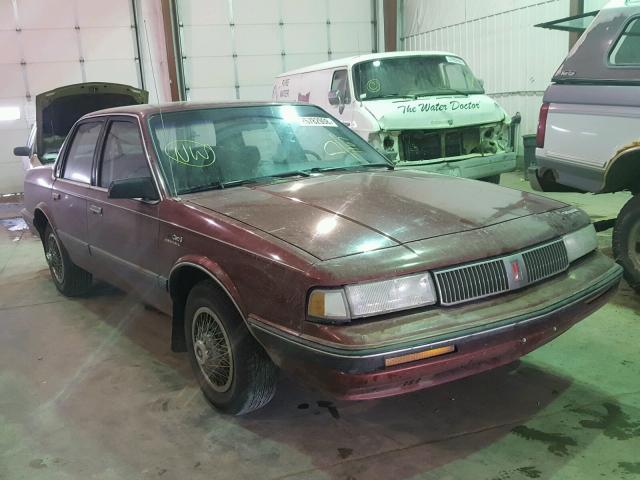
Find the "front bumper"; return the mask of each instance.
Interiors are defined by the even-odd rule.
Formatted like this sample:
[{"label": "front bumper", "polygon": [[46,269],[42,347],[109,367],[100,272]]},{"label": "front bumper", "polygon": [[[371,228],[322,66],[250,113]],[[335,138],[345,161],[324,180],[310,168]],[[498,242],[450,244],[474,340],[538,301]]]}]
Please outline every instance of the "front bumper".
[{"label": "front bumper", "polygon": [[464,157],[460,158],[449,158],[438,161],[433,160],[422,162],[421,161],[401,162],[396,163],[396,168],[407,168],[435,173],[474,179],[484,178],[513,171],[516,167],[516,156],[515,152],[501,152],[493,155]]},{"label": "front bumper", "polygon": [[[382,347],[357,349],[330,345],[295,336],[257,318],[249,318],[249,324],[254,335],[280,367],[310,385],[328,392],[338,398],[360,400],[396,395],[445,383],[507,364],[536,349],[558,336],[602,306],[615,291],[622,274],[622,269],[614,263],[605,273],[592,283],[577,292],[539,308],[532,308],[524,313],[492,323],[409,342],[400,342]],[[385,359],[451,345],[455,346],[455,351],[445,355],[386,368]]]}]

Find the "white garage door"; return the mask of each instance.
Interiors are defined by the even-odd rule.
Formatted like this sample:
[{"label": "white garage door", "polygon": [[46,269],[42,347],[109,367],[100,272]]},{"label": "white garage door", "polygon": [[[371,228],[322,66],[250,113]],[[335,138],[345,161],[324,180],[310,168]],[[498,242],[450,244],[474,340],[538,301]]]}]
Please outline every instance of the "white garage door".
[{"label": "white garage door", "polygon": [[177,5],[185,89],[187,100],[265,100],[271,98],[274,77],[285,71],[325,61],[375,51],[374,1],[370,0],[264,0],[258,2],[251,0],[181,0]]},{"label": "white garage door", "polygon": [[12,147],[25,144],[30,127],[35,118],[35,95],[63,85],[91,81],[105,81],[141,86],[138,66],[132,5],[130,0],[60,0],[0,0],[0,67],[3,79],[0,83],[0,193],[22,192],[23,169],[19,159],[12,155]]}]

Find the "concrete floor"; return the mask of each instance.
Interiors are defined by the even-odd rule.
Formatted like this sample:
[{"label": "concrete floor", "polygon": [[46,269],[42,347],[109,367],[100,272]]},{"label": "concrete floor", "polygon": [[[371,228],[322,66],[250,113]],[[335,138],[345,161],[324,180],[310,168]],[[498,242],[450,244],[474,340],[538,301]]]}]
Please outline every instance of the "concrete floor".
[{"label": "concrete floor", "polygon": [[[134,298],[100,285],[87,298],[71,300],[59,295],[51,282],[39,242],[27,232],[0,226],[0,479],[232,479],[471,479],[476,480],[640,478],[640,298],[624,285],[611,303],[550,344],[525,357],[516,369],[502,369],[446,385],[399,397],[369,402],[338,402],[282,378],[276,398],[267,408],[240,419],[219,415],[206,404],[192,378],[186,356],[169,352],[169,318],[143,308]],[[586,209],[596,220],[614,215],[629,195],[621,194],[602,196],[554,194]],[[503,184],[524,189],[528,185],[515,174],[505,176]],[[14,216],[14,206],[0,204],[0,218]],[[609,252],[610,231],[600,234],[602,246]]]}]

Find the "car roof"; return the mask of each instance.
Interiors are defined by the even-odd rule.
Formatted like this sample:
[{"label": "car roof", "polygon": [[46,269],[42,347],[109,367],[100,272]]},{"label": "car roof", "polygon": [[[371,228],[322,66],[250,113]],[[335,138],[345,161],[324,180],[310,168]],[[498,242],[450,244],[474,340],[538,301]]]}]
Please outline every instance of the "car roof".
[{"label": "car roof", "polygon": [[285,72],[277,76],[277,78],[298,74],[341,67],[350,67],[357,63],[378,59],[417,56],[442,56],[447,55],[462,58],[457,54],[445,51],[394,51],[392,52],[377,53],[358,55],[329,61]]},{"label": "car roof", "polygon": [[300,105],[313,106],[312,104],[300,102],[292,102],[246,101],[212,102],[175,102],[155,104],[141,104],[104,109],[89,113],[81,118],[83,119],[107,115],[134,115],[140,117],[146,117],[154,114],[193,110],[241,107],[266,106]]}]

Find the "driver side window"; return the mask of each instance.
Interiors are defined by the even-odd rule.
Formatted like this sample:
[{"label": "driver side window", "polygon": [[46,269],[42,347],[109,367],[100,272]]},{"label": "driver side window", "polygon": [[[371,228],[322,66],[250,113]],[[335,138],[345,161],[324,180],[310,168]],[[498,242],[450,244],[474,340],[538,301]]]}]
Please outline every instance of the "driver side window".
[{"label": "driver side window", "polygon": [[115,121],[110,124],[104,145],[100,170],[99,187],[109,188],[112,181],[133,178],[152,177],[143,148],[139,130],[136,124],[125,121]]},{"label": "driver side window", "polygon": [[339,91],[344,104],[349,104],[351,101],[347,70],[343,69],[341,70],[336,70],[333,74],[331,85],[331,91]]}]

